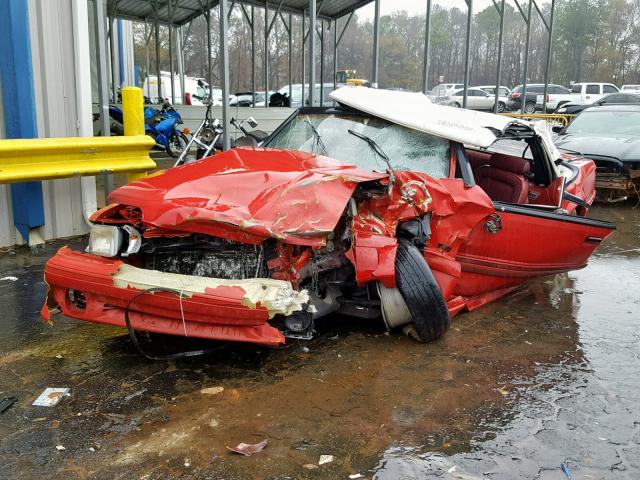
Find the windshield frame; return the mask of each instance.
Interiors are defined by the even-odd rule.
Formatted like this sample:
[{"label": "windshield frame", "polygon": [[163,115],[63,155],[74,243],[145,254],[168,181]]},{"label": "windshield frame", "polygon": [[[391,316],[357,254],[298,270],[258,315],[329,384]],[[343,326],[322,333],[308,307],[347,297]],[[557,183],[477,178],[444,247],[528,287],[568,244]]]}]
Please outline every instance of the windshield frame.
[{"label": "windshield frame", "polygon": [[[360,116],[365,115],[370,116],[374,116],[354,109],[337,106],[326,107],[320,106],[306,107],[300,107],[295,110],[271,133],[266,141],[261,146],[267,148],[281,149],[281,147],[275,147],[271,146],[271,142],[298,116],[307,114],[314,115],[349,115]],[[439,137],[449,141],[449,156],[448,175],[440,178],[455,178],[456,168],[459,162],[457,153],[459,143],[450,139]],[[428,173],[415,170],[411,171],[428,175]],[[338,159],[340,162],[355,164],[354,162],[349,162]]]}]

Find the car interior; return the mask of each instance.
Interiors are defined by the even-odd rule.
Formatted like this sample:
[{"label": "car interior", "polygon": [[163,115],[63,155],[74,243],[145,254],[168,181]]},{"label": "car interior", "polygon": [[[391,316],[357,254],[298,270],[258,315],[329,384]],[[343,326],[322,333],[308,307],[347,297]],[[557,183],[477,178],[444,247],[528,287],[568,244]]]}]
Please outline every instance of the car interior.
[{"label": "car interior", "polygon": [[[526,141],[499,141],[487,150],[465,149],[465,155],[470,165],[476,184],[485,191],[492,201],[505,203],[557,208],[560,204],[562,189],[558,189],[559,183],[563,182],[563,177],[553,179],[546,162],[540,160],[542,155],[541,146],[533,138]],[[456,176],[462,178],[457,171]]]}]

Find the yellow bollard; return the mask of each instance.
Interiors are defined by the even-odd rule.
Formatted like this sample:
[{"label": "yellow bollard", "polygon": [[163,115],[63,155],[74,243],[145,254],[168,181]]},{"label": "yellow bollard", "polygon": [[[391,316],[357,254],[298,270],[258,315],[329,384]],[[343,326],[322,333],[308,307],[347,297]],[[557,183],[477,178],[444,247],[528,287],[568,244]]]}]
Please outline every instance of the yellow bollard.
[{"label": "yellow bollard", "polygon": [[[122,88],[122,104],[123,112],[124,136],[145,135],[143,99],[143,93],[141,88],[129,86]],[[128,183],[146,176],[146,173],[127,173]]]}]

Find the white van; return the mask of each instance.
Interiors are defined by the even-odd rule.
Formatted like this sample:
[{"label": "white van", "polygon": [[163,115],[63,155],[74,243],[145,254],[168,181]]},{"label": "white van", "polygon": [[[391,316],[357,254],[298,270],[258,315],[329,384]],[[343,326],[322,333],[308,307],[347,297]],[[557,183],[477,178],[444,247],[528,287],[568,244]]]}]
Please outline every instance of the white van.
[{"label": "white van", "polygon": [[[203,99],[207,98],[210,90],[207,83],[202,79],[194,77],[185,76],[185,92],[189,94],[191,105],[203,105]],[[148,97],[153,104],[158,104],[158,84],[156,75],[149,75],[145,80],[143,87],[143,96]],[[169,72],[161,71],[161,98],[171,100],[171,77]],[[174,77],[174,84],[175,104],[179,105],[183,103],[183,98],[180,81],[180,76],[176,74]],[[221,106],[222,94],[220,89],[212,88],[213,99],[213,106]],[[203,86],[198,84],[200,79]]]}]

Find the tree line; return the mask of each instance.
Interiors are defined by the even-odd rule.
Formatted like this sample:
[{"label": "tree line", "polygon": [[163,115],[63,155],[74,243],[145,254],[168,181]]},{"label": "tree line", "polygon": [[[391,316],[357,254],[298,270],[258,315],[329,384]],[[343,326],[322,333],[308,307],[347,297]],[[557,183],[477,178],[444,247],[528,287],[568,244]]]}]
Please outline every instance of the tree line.
[{"label": "tree line", "polygon": [[[557,0],[554,15],[550,82],[568,86],[572,82],[587,81],[610,82],[619,85],[626,83],[640,83],[640,0]],[[401,88],[417,91],[421,89],[425,36],[425,15],[411,15],[401,11],[380,17],[380,44],[379,85],[383,88]],[[461,83],[463,79],[467,13],[463,10],[434,5],[432,11],[430,39],[431,47],[428,84],[430,89],[440,81]],[[290,23],[292,42],[292,83],[302,83],[301,70],[304,50],[301,17],[284,14],[274,22],[266,51],[268,58],[269,90],[276,90],[288,83],[289,52],[287,27]],[[497,9],[492,5],[473,15],[470,58],[470,84],[495,84],[498,51],[499,17]],[[360,78],[372,78],[373,24],[355,14],[345,29],[337,54],[338,69],[356,69]],[[231,91],[251,90],[251,29],[237,4],[229,20],[229,55]],[[525,53],[526,27],[521,12],[510,4],[505,4],[502,67],[502,85],[512,86],[522,82]],[[201,16],[182,28],[185,71],[187,75],[206,78],[208,70],[206,21]],[[528,75],[529,84],[544,81],[548,35],[543,22],[534,7],[531,18]],[[316,81],[320,81],[320,36],[324,35],[323,82],[333,82],[333,45],[335,24],[318,22]],[[256,90],[264,90],[265,25],[264,8],[254,8]],[[134,27],[135,60],[145,76],[147,53],[144,40],[144,24],[138,22]],[[212,72],[214,85],[219,84],[217,8],[211,11]],[[169,70],[168,28],[160,27],[160,61],[162,70]],[[149,43],[150,74],[155,72],[155,40],[153,34]],[[541,16],[549,20],[550,3],[541,7]],[[342,32],[347,18],[337,21],[338,35]],[[268,21],[272,21],[275,11],[270,9]]]}]

